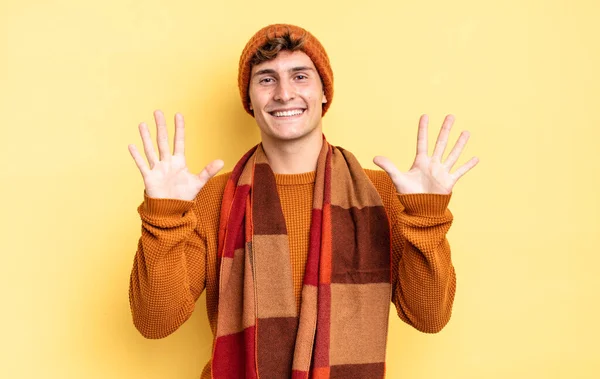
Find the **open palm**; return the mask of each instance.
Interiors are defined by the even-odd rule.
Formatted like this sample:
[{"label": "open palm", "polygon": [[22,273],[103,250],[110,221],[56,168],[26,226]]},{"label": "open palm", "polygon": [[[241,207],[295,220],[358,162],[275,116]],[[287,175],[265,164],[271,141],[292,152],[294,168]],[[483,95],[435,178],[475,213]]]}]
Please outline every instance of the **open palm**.
[{"label": "open palm", "polygon": [[218,172],[224,165],[223,161],[216,160],[207,165],[201,173],[197,174],[189,173],[184,153],[184,120],[181,114],[175,114],[175,128],[174,147],[172,156],[169,147],[167,128],[163,113],[158,109],[154,114],[157,131],[157,144],[159,152],[159,157],[155,152],[147,125],[143,123],[139,124],[139,129],[145,152],[147,163],[134,145],[129,145],[129,150],[143,178],[147,195],[153,198],[164,198],[184,200],[193,200],[208,180]]},{"label": "open palm", "polygon": [[448,142],[449,134],[455,118],[451,115],[446,116],[438,137],[432,157],[428,155],[428,115],[422,115],[419,122],[419,128],[417,140],[417,153],[409,172],[400,172],[388,158],[380,156],[374,157],[374,163],[387,172],[394,184],[398,193],[405,194],[423,193],[444,194],[450,194],[457,180],[461,177],[478,163],[478,158],[474,157],[460,167],[454,172],[449,172],[458,160],[469,138],[469,132],[463,131],[446,160],[441,160]]}]

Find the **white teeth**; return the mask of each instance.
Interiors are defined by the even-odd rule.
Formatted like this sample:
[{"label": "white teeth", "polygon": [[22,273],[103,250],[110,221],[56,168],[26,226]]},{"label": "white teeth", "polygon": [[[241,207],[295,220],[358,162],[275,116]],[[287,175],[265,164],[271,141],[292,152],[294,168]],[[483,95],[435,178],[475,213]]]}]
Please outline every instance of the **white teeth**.
[{"label": "white teeth", "polygon": [[272,114],[276,117],[286,117],[298,115],[303,113],[303,110],[291,110],[289,111],[283,111],[275,112]]}]

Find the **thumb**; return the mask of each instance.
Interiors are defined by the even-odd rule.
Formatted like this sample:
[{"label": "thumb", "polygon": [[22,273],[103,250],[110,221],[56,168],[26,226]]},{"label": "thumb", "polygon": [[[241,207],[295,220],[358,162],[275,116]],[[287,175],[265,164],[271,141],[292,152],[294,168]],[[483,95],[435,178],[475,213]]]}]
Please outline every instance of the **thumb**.
[{"label": "thumb", "polygon": [[392,162],[391,160],[386,157],[382,156],[378,156],[374,157],[373,162],[387,173],[390,177],[394,183],[397,181],[400,175],[400,172]]},{"label": "thumb", "polygon": [[218,173],[224,166],[224,161],[219,159],[213,161],[206,166],[206,169],[211,178],[212,177]]},{"label": "thumb", "polygon": [[204,183],[205,183],[211,178],[215,175],[224,167],[224,163],[221,159],[217,159],[208,164],[202,171],[198,176],[202,181]]}]

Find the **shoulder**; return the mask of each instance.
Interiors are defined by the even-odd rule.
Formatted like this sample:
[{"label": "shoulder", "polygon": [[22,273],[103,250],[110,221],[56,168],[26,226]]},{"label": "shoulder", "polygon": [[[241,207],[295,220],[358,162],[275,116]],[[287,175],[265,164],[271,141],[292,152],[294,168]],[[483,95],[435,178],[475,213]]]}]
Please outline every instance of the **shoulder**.
[{"label": "shoulder", "polygon": [[377,190],[382,197],[384,195],[389,196],[389,193],[395,192],[395,189],[393,183],[390,178],[385,171],[379,170],[368,169],[364,169],[365,173]]},{"label": "shoulder", "polygon": [[215,176],[209,180],[197,195],[195,201],[195,209],[198,217],[202,224],[207,225],[212,225],[217,219],[217,224],[220,214],[221,202],[226,184],[232,172],[227,172],[222,174]]},{"label": "shoulder", "polygon": [[202,199],[206,199],[206,200],[214,198],[221,198],[228,179],[230,178],[231,172],[227,172],[222,174],[217,175],[211,178],[202,189],[198,195],[196,200]]},{"label": "shoulder", "polygon": [[365,173],[375,187],[381,198],[384,206],[389,214],[399,211],[402,206],[399,202],[396,189],[391,179],[387,173],[382,170],[364,169]]}]

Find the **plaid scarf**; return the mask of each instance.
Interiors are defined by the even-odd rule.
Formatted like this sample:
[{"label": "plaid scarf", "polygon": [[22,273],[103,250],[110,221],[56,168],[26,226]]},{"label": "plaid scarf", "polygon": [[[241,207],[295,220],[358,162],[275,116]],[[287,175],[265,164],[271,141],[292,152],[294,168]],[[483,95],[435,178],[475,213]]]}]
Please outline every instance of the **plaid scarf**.
[{"label": "plaid scarf", "polygon": [[242,157],[235,167],[226,185],[222,202],[219,236],[219,297],[216,339],[213,346],[212,377],[233,379],[248,378],[275,379],[294,378],[383,378],[385,374],[385,357],[391,290],[391,256],[389,223],[380,196],[351,152],[329,145],[324,138],[317,165],[310,233],[310,244],[302,290],[301,310],[298,316],[295,301],[287,231],[274,176],[261,145],[257,145]]}]

